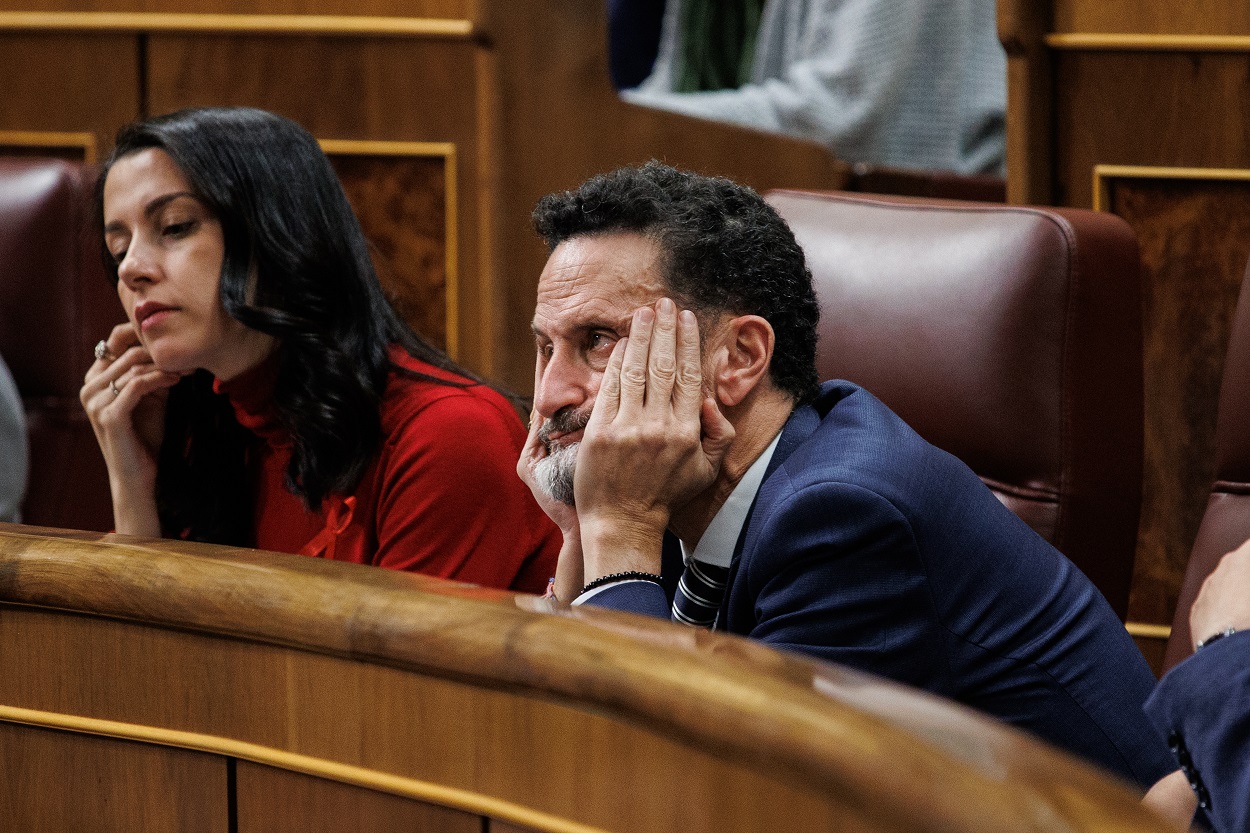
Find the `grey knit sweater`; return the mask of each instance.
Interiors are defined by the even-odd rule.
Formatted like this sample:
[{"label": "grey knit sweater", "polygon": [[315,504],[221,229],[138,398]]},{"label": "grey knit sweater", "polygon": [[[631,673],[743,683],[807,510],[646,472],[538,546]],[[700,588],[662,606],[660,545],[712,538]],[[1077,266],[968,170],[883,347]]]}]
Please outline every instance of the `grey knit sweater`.
[{"label": "grey knit sweater", "polygon": [[28,470],[28,455],[26,431],[21,398],[7,366],[0,358],[0,522],[15,522],[20,520],[20,506],[25,493]]},{"label": "grey knit sweater", "polygon": [[673,74],[685,0],[668,0],[659,52],[653,72],[639,88],[621,93],[629,102],[821,141],[844,160],[902,167],[951,170],[962,173],[1002,173],[1005,153],[1006,60],[995,30],[995,0],[766,0],[749,83],[738,89],[695,93],[673,93]]}]

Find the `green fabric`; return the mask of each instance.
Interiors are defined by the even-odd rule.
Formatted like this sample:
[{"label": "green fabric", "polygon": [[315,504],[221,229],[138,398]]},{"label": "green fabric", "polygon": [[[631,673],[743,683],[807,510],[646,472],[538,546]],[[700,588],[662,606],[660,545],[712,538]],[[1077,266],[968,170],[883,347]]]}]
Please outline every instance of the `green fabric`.
[{"label": "green fabric", "polygon": [[675,91],[692,92],[736,88],[749,81],[761,14],[765,0],[688,0],[681,26],[681,38],[675,78]]}]

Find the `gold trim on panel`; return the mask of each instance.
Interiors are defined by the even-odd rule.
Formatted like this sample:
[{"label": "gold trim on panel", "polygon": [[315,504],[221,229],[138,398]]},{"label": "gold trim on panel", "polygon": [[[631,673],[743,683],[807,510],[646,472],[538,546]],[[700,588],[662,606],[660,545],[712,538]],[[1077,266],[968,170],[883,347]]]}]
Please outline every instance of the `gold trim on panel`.
[{"label": "gold trim on panel", "polygon": [[1130,621],[1125,623],[1126,629],[1131,636],[1149,639],[1166,640],[1170,638],[1171,632],[1171,627],[1166,625],[1161,625]]},{"label": "gold trim on panel", "polygon": [[318,140],[322,150],[329,155],[384,156],[435,156],[444,158],[445,218],[445,324],[446,338],[445,349],[450,358],[457,359],[459,352],[458,222],[456,147],[454,143],[357,140],[328,140]]},{"label": "gold trim on panel", "polygon": [[421,801],[506,821],[548,833],[606,833],[602,829],[575,822],[502,799],[463,789],[401,776],[218,736],[0,705],[0,722],[54,729],[222,755]]},{"label": "gold trim on panel", "polygon": [[1068,51],[1152,51],[1175,52],[1250,52],[1250,36],[1218,35],[1189,35],[1169,34],[1165,35],[1114,33],[1052,33],[1045,37],[1045,44],[1053,49]]},{"label": "gold trim on panel", "polygon": [[413,37],[432,37],[465,40],[473,39],[477,34],[472,21],[456,19],[313,15],[269,15],[131,12],[0,12],[0,32],[7,31],[114,33],[213,33],[289,35]]},{"label": "gold trim on panel", "polygon": [[1205,180],[1244,181],[1250,180],[1250,169],[1162,167],[1110,165],[1096,165],[1093,169],[1093,209],[1099,211],[1108,211],[1110,204],[1109,181],[1114,178]]},{"label": "gold trim on panel", "polygon": [[7,131],[0,131],[0,145],[34,148],[65,149],[83,149],[83,161],[89,164],[95,164],[97,156],[96,138],[94,134],[86,132]]}]

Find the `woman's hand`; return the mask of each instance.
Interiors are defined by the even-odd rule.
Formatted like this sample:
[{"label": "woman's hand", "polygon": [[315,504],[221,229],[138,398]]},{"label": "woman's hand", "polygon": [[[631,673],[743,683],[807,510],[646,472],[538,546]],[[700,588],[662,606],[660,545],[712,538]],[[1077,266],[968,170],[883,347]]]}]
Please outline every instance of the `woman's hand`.
[{"label": "woman's hand", "polygon": [[164,432],[165,407],[169,389],[181,377],[158,370],[130,324],[122,324],[114,328],[106,340],[104,356],[96,360],[86,374],[80,397],[108,467],[116,532],[159,538],[160,529],[155,500],[157,458]]}]

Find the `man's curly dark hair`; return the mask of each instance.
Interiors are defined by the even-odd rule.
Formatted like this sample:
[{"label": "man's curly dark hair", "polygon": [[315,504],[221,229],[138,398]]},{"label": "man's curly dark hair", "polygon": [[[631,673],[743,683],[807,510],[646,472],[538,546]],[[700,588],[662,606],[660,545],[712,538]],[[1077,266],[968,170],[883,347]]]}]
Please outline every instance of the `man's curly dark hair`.
[{"label": "man's curly dark hair", "polygon": [[771,381],[801,404],[814,398],[820,388],[814,363],[819,310],[805,258],[786,222],[755,191],[724,178],[702,176],[653,161],[641,167],[627,167],[592,178],[573,191],[551,194],[540,200],[532,216],[537,231],[551,249],[571,238],[615,232],[635,232],[657,241],[661,250],[663,275],[677,302],[693,310],[703,323],[723,313],[759,315],[769,322],[775,332],[775,347],[770,366]]}]

